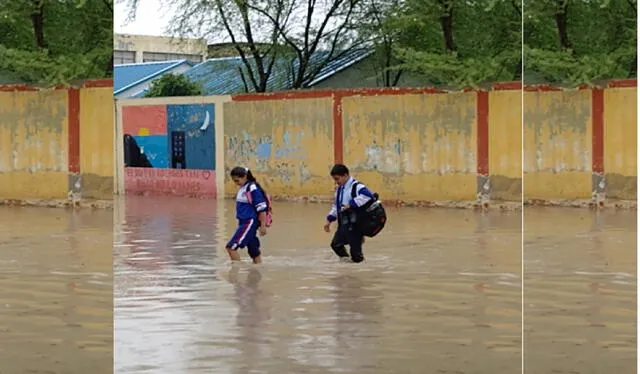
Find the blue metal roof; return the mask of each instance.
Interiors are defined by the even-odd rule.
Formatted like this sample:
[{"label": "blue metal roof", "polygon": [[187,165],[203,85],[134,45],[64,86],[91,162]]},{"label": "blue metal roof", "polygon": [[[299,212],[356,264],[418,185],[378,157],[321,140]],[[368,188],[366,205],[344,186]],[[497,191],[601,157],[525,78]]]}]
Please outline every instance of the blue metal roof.
[{"label": "blue metal roof", "polygon": [[[255,91],[250,82],[244,65],[240,57],[213,58],[196,65],[184,73],[190,79],[201,84],[203,89],[203,95],[224,95],[245,93],[245,88],[240,71],[244,71],[249,93]],[[354,49],[345,53],[338,58],[327,63],[314,78],[306,85],[310,87],[362,60],[374,52],[370,49]],[[272,73],[267,83],[267,92],[281,91],[291,89],[293,78],[293,73],[298,66],[298,59],[293,60],[289,58],[281,57],[275,62]],[[328,52],[320,51],[313,55],[310,62],[311,66],[324,63]],[[144,97],[146,90],[132,96],[132,98]],[[249,62],[253,62],[252,57]]]},{"label": "blue metal roof", "polygon": [[[240,71],[244,71],[249,92],[254,92],[243,63],[240,57],[210,59],[197,65],[185,72],[186,76],[202,85],[204,95],[222,95],[244,93],[245,88]],[[282,57],[275,61],[272,73],[267,83],[267,92],[290,90],[293,79],[293,73],[299,65],[298,60]],[[306,86],[312,86],[340,71],[367,57],[374,52],[369,49],[355,49],[347,52],[338,58],[326,64],[311,81],[307,82]],[[320,51],[311,56],[310,62],[311,66],[317,66],[325,62],[328,51]]]},{"label": "blue metal roof", "polygon": [[151,62],[131,64],[115,65],[114,68],[114,96],[128,89],[158,76],[183,64],[187,64],[192,67],[192,64],[186,60],[176,60],[172,61]]}]

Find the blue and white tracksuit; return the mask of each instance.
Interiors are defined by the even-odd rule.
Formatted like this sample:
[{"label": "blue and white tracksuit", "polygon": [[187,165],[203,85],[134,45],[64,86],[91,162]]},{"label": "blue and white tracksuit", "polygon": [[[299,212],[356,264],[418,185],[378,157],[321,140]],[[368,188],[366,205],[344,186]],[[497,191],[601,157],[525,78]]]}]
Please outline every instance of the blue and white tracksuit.
[{"label": "blue and white tracksuit", "polygon": [[253,258],[260,256],[260,242],[257,233],[260,223],[258,219],[258,214],[267,210],[267,202],[263,192],[254,182],[248,182],[239,188],[236,197],[236,216],[239,224],[236,231],[226,246],[229,249],[236,250],[247,246],[250,257]]},{"label": "blue and white tracksuit", "polygon": [[[362,249],[363,235],[357,228],[355,224],[356,220],[356,210],[364,205],[374,197],[372,192],[363,184],[350,177],[345,183],[337,188],[333,205],[331,210],[327,216],[327,221],[332,222],[338,220],[338,227],[330,246],[339,257],[350,257],[344,245],[349,244],[351,257],[354,262],[360,262],[364,260]],[[356,196],[352,198],[351,193],[354,182],[359,184],[356,187]],[[350,208],[343,212],[342,206],[348,204]]]}]

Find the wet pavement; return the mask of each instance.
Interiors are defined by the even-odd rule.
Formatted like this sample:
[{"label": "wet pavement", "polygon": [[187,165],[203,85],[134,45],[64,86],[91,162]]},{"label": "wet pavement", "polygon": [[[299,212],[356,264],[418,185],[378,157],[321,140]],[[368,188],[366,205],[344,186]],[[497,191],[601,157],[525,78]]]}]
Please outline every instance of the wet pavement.
[{"label": "wet pavement", "polygon": [[112,373],[113,357],[113,328],[112,311],[113,305],[112,276],[113,210],[83,210],[76,212],[63,209],[19,207],[0,207],[0,374],[49,373],[82,374],[91,373]]},{"label": "wet pavement", "polygon": [[604,373],[636,373],[636,211],[609,211],[597,212],[583,209],[543,208],[526,208],[525,212],[524,249],[524,305],[525,374],[566,373],[597,374]]},{"label": "wet pavement", "polygon": [[245,250],[241,252],[245,263],[231,266],[223,247],[235,228],[234,202],[171,198],[129,197],[116,203],[114,266],[115,373],[376,373],[521,373],[521,213],[480,213],[467,210],[388,209],[389,223],[380,235],[365,242],[365,264],[339,263],[327,245],[332,237],[321,230],[328,205],[276,202],[274,208],[275,223],[263,241],[264,265],[251,265]]}]

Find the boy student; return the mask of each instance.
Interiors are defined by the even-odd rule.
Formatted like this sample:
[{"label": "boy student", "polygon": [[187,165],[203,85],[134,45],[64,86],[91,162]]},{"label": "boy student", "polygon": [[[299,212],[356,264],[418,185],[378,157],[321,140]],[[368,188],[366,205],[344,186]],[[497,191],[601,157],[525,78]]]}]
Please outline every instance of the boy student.
[{"label": "boy student", "polygon": [[324,227],[325,232],[330,232],[330,226],[332,222],[337,221],[337,228],[330,246],[336,254],[342,260],[350,258],[344,245],[349,245],[351,260],[355,263],[361,263],[364,259],[362,248],[364,241],[364,235],[358,228],[356,224],[356,210],[364,205],[374,197],[373,193],[363,184],[359,182],[350,176],[348,168],[342,164],[335,164],[329,173],[337,185],[333,206],[327,217]]}]

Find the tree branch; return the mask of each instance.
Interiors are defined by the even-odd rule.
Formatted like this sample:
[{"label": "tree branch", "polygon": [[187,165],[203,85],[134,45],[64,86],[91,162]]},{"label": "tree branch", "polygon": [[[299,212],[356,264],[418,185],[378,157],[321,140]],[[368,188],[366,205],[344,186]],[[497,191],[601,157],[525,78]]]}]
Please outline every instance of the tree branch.
[{"label": "tree branch", "polygon": [[113,14],[113,4],[112,0],[103,0],[104,5],[107,6],[107,7],[112,14]]},{"label": "tree branch", "polygon": [[259,92],[258,90],[259,86],[256,80],[251,67],[248,61],[244,52],[237,41],[227,18],[225,14],[221,0],[216,0],[216,6],[220,16],[236,50],[239,54],[243,63],[246,67],[249,75],[250,80],[255,90]]}]

